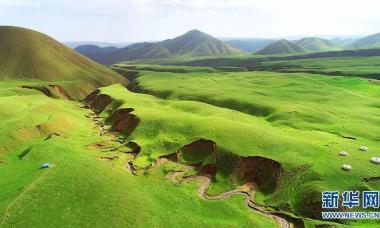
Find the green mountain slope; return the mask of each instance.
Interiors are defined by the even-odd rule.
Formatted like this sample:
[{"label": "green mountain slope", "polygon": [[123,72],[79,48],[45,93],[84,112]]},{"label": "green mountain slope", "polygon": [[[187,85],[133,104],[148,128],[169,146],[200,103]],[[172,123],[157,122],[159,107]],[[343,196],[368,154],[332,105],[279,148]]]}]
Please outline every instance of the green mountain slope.
[{"label": "green mountain slope", "polygon": [[206,56],[225,55],[236,54],[240,52],[231,46],[213,37],[198,30],[191,30],[185,34],[178,37],[174,39],[170,40],[163,41],[160,46],[161,46],[170,51],[173,55],[178,56]]},{"label": "green mountain slope", "polygon": [[148,59],[154,59],[176,57],[187,57],[210,56],[218,56],[238,54],[241,53],[239,50],[211,36],[197,30],[191,30],[185,34],[175,38],[155,43],[137,43],[109,53],[101,54],[97,53],[96,55],[82,52],[81,53],[98,62],[104,64],[112,64],[125,61]]},{"label": "green mountain slope", "polygon": [[376,33],[378,34],[375,34],[361,38],[353,42],[347,46],[348,48],[359,49],[378,48],[380,47],[380,33]]},{"label": "green mountain slope", "polygon": [[299,53],[305,52],[305,49],[294,43],[284,39],[282,39],[266,46],[257,52],[255,53],[258,55],[265,55],[280,54]]},{"label": "green mountain slope", "polygon": [[301,47],[308,51],[314,51],[312,52],[321,51],[335,50],[336,48],[334,43],[326,39],[321,38],[317,37],[306,37],[296,41],[295,43]]},{"label": "green mountain slope", "polygon": [[41,33],[31,30],[17,27],[1,26],[0,29],[0,78],[4,80],[9,80],[32,79],[52,82],[57,83],[64,87],[71,97],[76,98],[81,98],[95,88],[116,83],[121,83],[126,84],[127,80],[121,76],[105,67],[98,64],[79,54],[50,37]]}]

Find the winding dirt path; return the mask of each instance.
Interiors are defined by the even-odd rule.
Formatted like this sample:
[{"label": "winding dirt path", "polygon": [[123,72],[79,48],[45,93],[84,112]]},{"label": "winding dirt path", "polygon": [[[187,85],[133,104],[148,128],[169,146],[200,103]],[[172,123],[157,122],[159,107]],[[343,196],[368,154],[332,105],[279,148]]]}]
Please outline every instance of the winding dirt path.
[{"label": "winding dirt path", "polygon": [[[189,182],[195,180],[199,181],[201,184],[198,190],[198,194],[200,198],[208,200],[221,200],[230,198],[236,195],[242,195],[245,197],[244,204],[254,211],[256,213],[274,220],[281,228],[290,228],[294,225],[287,219],[275,214],[272,212],[258,205],[252,201],[252,196],[255,196],[254,184],[246,184],[239,187],[233,190],[216,195],[210,195],[206,193],[212,181],[211,177],[206,175],[199,176],[195,175],[183,178],[182,175],[186,172],[182,171],[172,171],[167,175],[166,179],[167,179],[174,183],[178,183]],[[177,180],[181,177],[181,181]]]},{"label": "winding dirt path", "polygon": [[244,202],[246,206],[247,206],[257,213],[269,218],[273,219],[281,228],[290,228],[292,224],[288,220],[272,213],[268,211],[264,208],[259,206],[252,201],[252,196],[256,193],[252,188],[253,185],[248,186],[246,185],[241,186],[233,190],[216,195],[211,196],[206,193],[211,183],[211,178],[208,176],[197,176],[196,179],[202,183],[198,190],[198,194],[201,198],[209,200],[219,200],[231,198],[235,195],[243,195],[245,198]]},{"label": "winding dirt path", "polygon": [[124,167],[131,173],[136,176],[137,174],[136,175],[136,170],[133,165],[133,161],[134,161],[136,157],[137,156],[133,154],[125,163]]}]

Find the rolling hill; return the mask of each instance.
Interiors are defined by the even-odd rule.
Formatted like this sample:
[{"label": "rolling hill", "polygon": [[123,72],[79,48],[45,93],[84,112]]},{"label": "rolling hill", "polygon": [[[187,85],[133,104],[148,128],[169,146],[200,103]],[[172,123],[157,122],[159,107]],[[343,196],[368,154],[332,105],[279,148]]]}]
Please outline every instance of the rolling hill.
[{"label": "rolling hill", "polygon": [[261,55],[266,55],[281,54],[300,53],[305,52],[306,50],[295,43],[289,41],[284,39],[282,39],[280,40],[275,42],[268,45],[261,49],[257,52],[254,54]]},{"label": "rolling hill", "polygon": [[296,44],[308,51],[312,52],[325,51],[331,50],[335,50],[337,49],[335,44],[329,40],[317,37],[306,37],[299,40],[295,41]]},{"label": "rolling hill", "polygon": [[57,83],[64,88],[70,96],[76,99],[81,98],[95,88],[116,83],[126,84],[127,80],[123,77],[105,67],[98,64],[74,51],[50,37],[44,34],[31,30],[23,28],[7,26],[0,26],[0,78],[3,80],[30,80],[32,79]]},{"label": "rolling hill", "polygon": [[271,39],[251,38],[239,38],[237,39],[223,39],[223,41],[240,50],[247,52],[251,52],[256,51],[275,41],[276,40]]},{"label": "rolling hill", "polygon": [[358,39],[347,46],[348,49],[364,49],[375,48],[379,48],[380,46],[380,33],[376,33],[378,34],[375,34]]},{"label": "rolling hill", "polygon": [[192,30],[187,33],[173,39],[169,39],[161,42],[151,43],[147,42],[143,43],[137,43],[118,50],[103,54],[96,53],[96,54],[81,52],[83,54],[97,62],[104,64],[112,64],[125,61],[148,59],[170,58],[173,57],[187,57],[210,56],[218,56],[238,54],[241,53],[240,51],[230,45],[200,31],[196,30]]}]

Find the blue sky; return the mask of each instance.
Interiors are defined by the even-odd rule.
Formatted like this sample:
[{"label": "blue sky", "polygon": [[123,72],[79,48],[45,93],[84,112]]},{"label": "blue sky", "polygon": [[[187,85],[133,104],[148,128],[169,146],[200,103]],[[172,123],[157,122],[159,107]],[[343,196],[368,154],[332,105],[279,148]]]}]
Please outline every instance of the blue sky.
[{"label": "blue sky", "polygon": [[80,41],[84,40],[114,42],[153,40],[159,40],[174,37],[194,28],[201,30],[217,37],[263,37],[267,38],[276,37],[310,36],[366,35],[380,32],[380,1],[374,0],[252,0],[109,0],[105,1],[97,0],[0,0],[0,25],[13,25],[31,28],[48,34],[61,41]]}]

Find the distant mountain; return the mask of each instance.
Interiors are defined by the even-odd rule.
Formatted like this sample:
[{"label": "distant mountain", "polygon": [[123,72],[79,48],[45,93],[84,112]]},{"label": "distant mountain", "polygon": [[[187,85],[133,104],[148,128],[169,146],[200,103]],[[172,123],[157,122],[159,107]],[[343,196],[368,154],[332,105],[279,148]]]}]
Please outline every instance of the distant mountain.
[{"label": "distant mountain", "polygon": [[251,38],[238,38],[234,39],[223,39],[221,40],[240,50],[247,52],[251,52],[256,51],[264,47],[269,44],[274,42],[276,40],[271,39]]},{"label": "distant mountain", "polygon": [[380,46],[380,33],[376,33],[378,34],[375,34],[358,39],[347,45],[347,48],[352,49],[362,49],[379,48]]},{"label": "distant mountain", "polygon": [[77,99],[82,98],[97,87],[105,86],[116,83],[121,83],[126,84],[127,80],[106,67],[102,66],[87,58],[81,55],[50,37],[44,34],[31,30],[23,28],[8,26],[0,26],[0,80],[33,80],[48,81],[52,83],[62,83],[70,96]]},{"label": "distant mountain", "polygon": [[198,30],[192,30],[183,35],[180,36],[173,39],[169,39],[161,42],[151,43],[138,43],[101,55],[97,53],[94,55],[90,53],[81,53],[98,62],[104,64],[112,64],[124,61],[161,58],[180,57],[214,56],[232,55],[241,53],[242,52],[226,43],[219,40]]},{"label": "distant mountain", "polygon": [[83,45],[76,47],[74,50],[81,53],[106,53],[118,50],[120,48],[112,46],[105,47],[101,47],[94,45]]},{"label": "distant mountain", "polygon": [[294,43],[284,39],[282,39],[268,45],[261,49],[257,52],[254,54],[261,55],[268,55],[281,54],[300,53],[305,52],[306,50],[298,45]]},{"label": "distant mountain", "polygon": [[295,41],[295,43],[304,49],[311,52],[316,52],[323,51],[336,50],[337,48],[337,46],[332,42],[326,39],[321,38],[317,37],[308,37]]},{"label": "distant mountain", "polygon": [[62,43],[69,47],[73,49],[74,49],[77,47],[85,45],[94,45],[100,47],[107,47],[112,46],[120,48],[125,47],[131,44],[130,42],[118,43],[103,42],[91,41],[73,41],[69,42],[66,42]]}]

